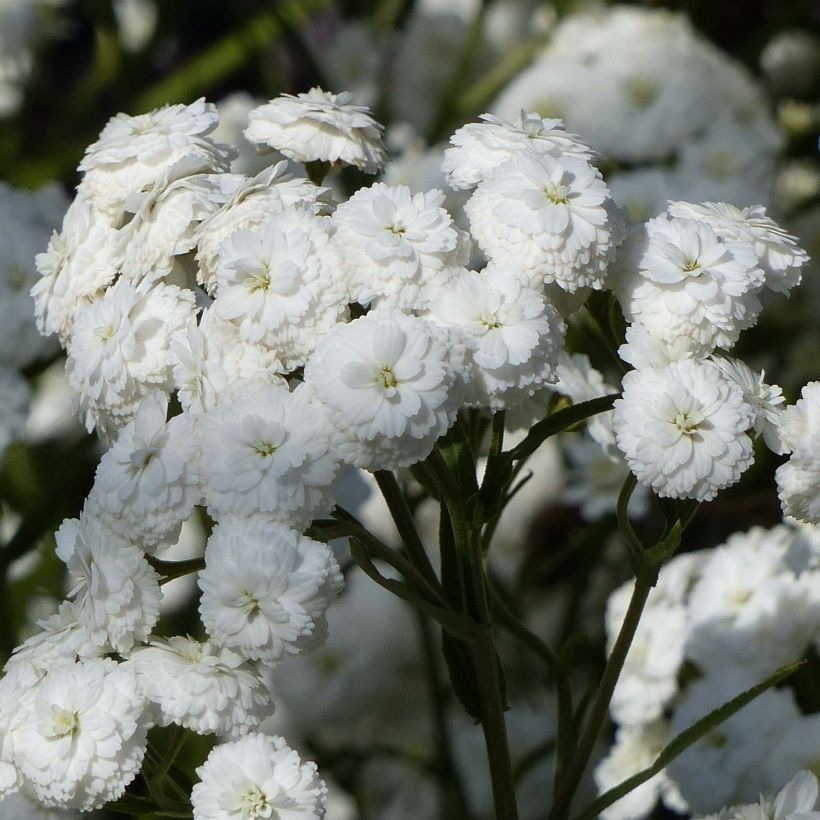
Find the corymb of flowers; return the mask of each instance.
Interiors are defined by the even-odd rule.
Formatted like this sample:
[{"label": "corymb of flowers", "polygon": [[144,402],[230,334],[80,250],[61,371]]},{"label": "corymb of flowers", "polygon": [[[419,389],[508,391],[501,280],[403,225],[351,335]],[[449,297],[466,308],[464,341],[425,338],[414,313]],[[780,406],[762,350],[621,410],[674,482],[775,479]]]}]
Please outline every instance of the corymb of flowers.
[{"label": "corymb of flowers", "polygon": [[[84,423],[107,445],[81,514],[58,527],[56,556],[67,567],[68,597],[12,655],[0,680],[0,800],[18,793],[50,810],[130,809],[198,820],[319,820],[333,792],[321,774],[321,747],[289,740],[279,698],[298,686],[293,658],[315,655],[346,684],[325,694],[352,709],[376,703],[366,649],[354,650],[358,615],[338,599],[352,566],[440,626],[457,696],[484,734],[490,763],[486,792],[499,820],[519,817],[504,716],[505,697],[495,631],[504,623],[551,662],[551,678],[568,698],[566,659],[541,646],[502,599],[487,559],[505,506],[526,483],[528,461],[551,435],[585,424],[589,435],[569,450],[569,460],[587,475],[569,488],[587,514],[617,513],[636,578],[610,596],[606,622],[610,661],[592,697],[558,719],[555,790],[540,801],[543,817],[565,820],[609,709],[618,729],[616,743],[594,771],[602,798],[582,817],[640,818],[661,800],[676,810],[706,813],[734,800],[736,817],[813,818],[818,785],[798,742],[814,719],[800,714],[790,689],[772,688],[745,713],[732,698],[796,658],[814,641],[820,610],[818,545],[809,525],[820,524],[820,381],[806,384],[797,403],[732,351],[769,305],[799,285],[808,254],[761,207],[675,200],[649,221],[634,222],[618,207],[589,147],[558,120],[524,110],[510,121],[488,114],[453,133],[441,170],[452,190],[418,190],[377,177],[389,156],[379,121],[347,96],[318,89],[279,97],[251,110],[245,136],[272,163],[253,177],[230,171],[238,147],[217,141],[218,109],[204,100],[111,119],[82,158],[77,194],[37,265],[41,277],[33,287],[37,327],[65,348],[67,378]],[[732,536],[724,546],[671,558],[698,506],[741,481],[767,447],[781,459],[772,477],[787,523]],[[213,735],[186,794],[162,787],[174,758],[158,759],[149,730],[176,726],[179,734]],[[200,633],[175,635],[165,621],[165,583],[194,575]],[[163,557],[193,515],[208,522],[204,556],[173,561]],[[358,496],[380,489],[399,539],[365,525]],[[701,727],[632,789],[609,791],[654,762],[671,740],[692,727]],[[651,542],[629,518],[653,505],[666,521]],[[590,361],[609,354],[622,379],[609,385]],[[336,628],[354,660],[321,652]],[[577,343],[591,327],[600,345],[583,356]],[[434,509],[436,537],[427,538],[418,521]],[[384,610],[383,631],[411,629]],[[732,705],[719,722],[709,715],[727,701]],[[458,190],[464,209],[447,210]]]}]

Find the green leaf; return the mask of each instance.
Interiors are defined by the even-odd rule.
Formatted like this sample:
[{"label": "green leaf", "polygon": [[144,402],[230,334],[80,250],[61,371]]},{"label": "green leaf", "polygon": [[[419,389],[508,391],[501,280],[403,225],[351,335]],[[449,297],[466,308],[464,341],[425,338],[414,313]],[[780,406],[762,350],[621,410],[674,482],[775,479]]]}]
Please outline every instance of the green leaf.
[{"label": "green leaf", "polygon": [[463,424],[459,421],[451,427],[446,435],[439,443],[439,447],[449,468],[453,473],[466,501],[478,491],[476,472],[476,458],[470,441]]},{"label": "green leaf", "polygon": [[121,814],[133,816],[139,816],[155,812],[158,808],[152,799],[126,793],[115,801],[106,804],[106,810]]},{"label": "green leaf", "polygon": [[442,649],[450,681],[454,692],[465,711],[478,723],[481,719],[481,705],[478,693],[479,691],[469,649],[463,641],[458,641],[444,631],[442,637]]},{"label": "green leaf", "polygon": [[651,766],[634,775],[606,792],[578,814],[573,820],[593,820],[605,809],[656,775],[680,755],[755,699],[771,688],[780,683],[803,665],[803,661],[780,668],[767,679],[743,692],[708,714],[677,736],[664,748]]}]

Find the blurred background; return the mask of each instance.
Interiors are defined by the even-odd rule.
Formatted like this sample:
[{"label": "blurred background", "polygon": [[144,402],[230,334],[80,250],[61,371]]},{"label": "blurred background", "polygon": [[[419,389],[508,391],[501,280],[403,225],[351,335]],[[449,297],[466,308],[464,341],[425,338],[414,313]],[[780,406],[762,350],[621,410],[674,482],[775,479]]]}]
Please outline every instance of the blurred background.
[{"label": "blurred background", "polygon": [[[744,206],[762,203],[816,257],[820,257],[820,2],[809,0],[698,0],[623,4],[522,0],[0,0],[0,450],[0,661],[54,609],[66,590],[51,535],[62,519],[79,513],[102,449],[77,423],[57,342],[37,336],[28,290],[38,278],[33,256],[44,250],[78,183],[77,164],[110,116],[206,97],[222,110],[219,139],[240,144],[249,109],[281,93],[299,93],[315,85],[350,93],[384,122],[391,156],[383,179],[418,190],[445,186],[439,164],[450,133],[485,112],[514,120],[522,109],[561,119],[595,149],[613,194],[636,222],[662,211],[668,199],[721,200]],[[423,658],[437,657],[429,627],[354,570],[348,570],[348,592],[330,612],[330,643],[318,653],[283,665],[274,678],[278,727],[295,736],[333,782],[330,820],[433,818],[437,776],[429,767],[430,726],[419,719],[427,692]],[[593,435],[573,432],[536,454],[532,479],[502,519],[494,570],[538,633],[559,645],[580,630],[592,637],[576,651],[591,671],[601,667],[605,642],[603,612],[607,595],[629,575],[613,522],[614,500],[624,472],[608,463]],[[754,367],[765,368],[793,402],[805,381],[820,378],[820,274],[812,266],[796,296],[772,299],[758,327],[743,336],[736,354]],[[553,706],[544,694],[533,695],[533,662],[509,646],[510,690],[522,694],[509,718],[525,817],[538,817],[554,741]],[[703,511],[692,531],[690,548],[713,547],[736,530],[777,524],[781,512],[770,476],[776,459],[763,447],[743,483]],[[489,811],[490,797],[477,727],[456,707],[451,717],[459,765],[469,774],[470,800]],[[377,497],[363,476],[349,476],[346,503],[387,541],[397,538]],[[196,602],[191,578],[169,584],[164,625],[170,635],[196,630]],[[589,328],[577,322],[571,331],[607,379],[619,378]],[[171,558],[201,553],[209,522],[190,520]],[[251,175],[270,163],[246,144],[232,170]],[[421,503],[417,512],[422,530],[435,534],[436,511]],[[458,220],[463,197],[450,191],[447,203]],[[806,709],[820,710],[817,692],[806,700]],[[204,749],[188,749],[191,766]]]}]

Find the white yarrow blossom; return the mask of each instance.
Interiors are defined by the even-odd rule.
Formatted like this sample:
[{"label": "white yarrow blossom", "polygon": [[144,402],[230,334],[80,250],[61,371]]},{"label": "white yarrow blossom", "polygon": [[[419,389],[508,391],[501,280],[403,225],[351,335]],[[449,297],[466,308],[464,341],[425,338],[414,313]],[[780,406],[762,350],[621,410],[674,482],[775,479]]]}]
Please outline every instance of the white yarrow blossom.
[{"label": "white yarrow blossom", "polygon": [[328,410],[332,424],[340,433],[339,452],[347,462],[370,470],[391,469],[412,464],[425,458],[454,421],[460,402],[459,371],[463,363],[463,352],[449,342],[444,331],[426,320],[406,315],[394,309],[381,308],[347,324],[337,325],[320,340],[305,369],[305,380]]},{"label": "white yarrow blossom", "polygon": [[765,285],[775,292],[786,293],[801,282],[803,268],[809,260],[808,254],[797,243],[797,239],[766,215],[766,208],[761,205],[742,208],[723,202],[709,202],[698,204],[683,202],[671,202],[668,209],[670,215],[700,220],[711,225],[720,236],[727,240],[751,243],[765,272]]},{"label": "white yarrow blossom", "polygon": [[202,98],[189,105],[172,104],[137,116],[120,113],[111,118],[101,132],[98,140],[87,148],[79,168],[84,174],[80,189],[98,209],[109,215],[113,220],[121,221],[126,211],[135,212],[141,202],[133,195],[150,192],[171,166],[183,158],[187,158],[192,170],[203,173],[225,171],[229,169],[232,151],[214,142],[208,135],[216,128],[219,117],[216,107]]},{"label": "white yarrow blossom", "polygon": [[218,402],[234,398],[252,383],[260,384],[285,383],[282,376],[283,368],[275,352],[261,344],[256,344],[241,338],[239,327],[234,323],[220,318],[212,306],[201,312],[199,325],[193,315],[189,320],[186,333],[172,340],[173,377],[180,405],[193,417],[214,408]]},{"label": "white yarrow blossom", "polygon": [[218,520],[227,515],[256,516],[285,522],[298,528],[306,527],[312,519],[328,512],[332,506],[331,487],[338,468],[337,457],[331,447],[329,425],[323,408],[303,385],[290,392],[284,384],[248,387],[233,400],[221,403],[202,418],[202,478],[206,504],[211,514]]},{"label": "white yarrow blossom", "polygon": [[426,308],[433,288],[452,279],[469,260],[469,241],[465,234],[455,226],[451,217],[443,207],[444,195],[440,190],[412,193],[407,186],[390,186],[377,182],[373,187],[360,189],[346,202],[339,204],[332,219],[336,230],[333,245],[349,281],[352,299],[361,303],[397,307],[405,310]]},{"label": "white yarrow blossom", "polygon": [[646,241],[635,268],[618,278],[614,288],[628,320],[642,324],[649,334],[670,345],[679,344],[681,338],[687,339],[694,354],[708,353],[717,346],[729,349],[736,341],[741,331],[755,324],[762,305],[756,295],[764,283],[764,275],[753,247],[750,243],[722,239],[709,224],[691,219],[671,218],[663,214],[646,223]]},{"label": "white yarrow blossom", "polygon": [[245,138],[258,146],[275,149],[288,158],[298,162],[320,161],[333,163],[340,162],[353,165],[368,173],[376,173],[384,166],[385,150],[382,140],[382,126],[371,116],[368,107],[352,105],[350,93],[333,94],[316,87],[307,92],[296,95],[285,94],[252,110],[249,114],[250,124],[244,132]]},{"label": "white yarrow blossom", "polygon": [[96,472],[95,483],[88,501],[89,506],[107,527],[124,538],[137,539],[145,550],[161,543],[175,543],[182,523],[189,518],[201,497],[197,469],[199,450],[189,418],[183,414],[166,422],[168,397],[156,390],[142,401],[134,417],[120,432],[114,445],[103,455]]},{"label": "white yarrow blossom", "polygon": [[83,513],[79,519],[66,519],[56,533],[57,556],[67,565],[70,585],[69,598],[75,602],[78,620],[88,630],[91,641],[101,646],[110,646],[118,652],[128,652],[135,643],[145,641],[158,620],[161,597],[158,574],[151,568],[140,548],[109,531],[94,517]]},{"label": "white yarrow blossom", "polygon": [[337,271],[334,257],[328,250],[330,218],[310,214],[307,210],[291,209],[282,213],[272,215],[269,220],[253,230],[239,230],[221,244],[219,260],[214,279],[216,297],[212,308],[220,318],[237,323],[241,338],[253,343],[261,343],[276,351],[286,370],[290,371],[304,363],[320,335],[337,323],[347,311],[347,284]]},{"label": "white yarrow blossom", "polygon": [[146,749],[147,722],[144,718],[145,700],[139,690],[134,672],[125,664],[119,664],[107,659],[95,659],[61,666],[49,672],[27,698],[27,712],[15,736],[15,762],[44,805],[92,810],[120,797],[139,771]]},{"label": "white yarrow blossom", "polygon": [[555,156],[530,150],[516,153],[481,182],[465,206],[473,237],[488,259],[521,271],[530,286],[554,282],[566,291],[573,292],[584,287],[601,289],[616,246],[621,241],[622,224],[601,173],[584,159],[570,155]]},{"label": "white yarrow blossom", "polygon": [[515,405],[533,393],[536,388],[555,379],[559,352],[563,344],[564,324],[556,311],[541,292],[526,287],[512,274],[498,265],[491,265],[481,273],[465,271],[449,285],[437,290],[431,306],[431,319],[454,332],[459,343],[465,346],[471,370],[465,400],[496,411]]},{"label": "white yarrow blossom", "polygon": [[189,637],[176,636],[168,639],[153,638],[148,646],[138,648],[130,655],[129,664],[136,670],[139,688],[149,701],[158,707],[160,725],[177,724],[200,734],[216,733],[220,735],[241,736],[258,727],[274,710],[264,678],[257,666],[230,649],[215,646],[209,641],[201,643]]},{"label": "white yarrow blossom", "polygon": [[287,170],[289,162],[281,161],[275,165],[262,171],[239,186],[229,201],[200,225],[197,238],[198,281],[211,293],[214,288],[214,276],[219,263],[220,249],[223,242],[238,231],[255,228],[266,222],[274,215],[295,207],[317,215],[325,213],[330,208],[325,199],[329,189],[319,187],[305,178],[292,176]]},{"label": "white yarrow blossom", "polygon": [[795,405],[785,408],[780,425],[781,440],[785,451],[792,453],[789,461],[779,467],[775,474],[779,496],[784,511],[787,515],[805,523],[820,524],[820,382],[815,381],[803,386],[800,398]]},{"label": "white yarrow blossom", "polygon": [[96,426],[105,433],[123,426],[133,417],[142,398],[155,388],[170,392],[173,385],[170,347],[173,339],[184,332],[194,309],[194,293],[174,286],[162,284],[136,286],[121,278],[100,298],[82,308],[77,314],[68,347],[66,370],[69,383],[79,396],[81,415],[89,432]]},{"label": "white yarrow blossom", "polygon": [[315,763],[302,763],[298,754],[280,737],[254,733],[236,741],[219,745],[212,750],[204,764],[196,770],[201,782],[194,785],[192,794],[193,814],[194,820],[260,820],[264,818],[278,818],[290,820],[320,820],[324,817],[327,788],[318,775]]},{"label": "white yarrow blossom", "polygon": [[715,363],[683,360],[661,369],[637,370],[627,373],[623,380],[623,397],[614,402],[614,428],[619,449],[623,452],[630,468],[642,484],[649,486],[660,496],[711,501],[719,490],[734,484],[753,461],[753,447],[747,432],[754,424],[755,411],[744,399],[741,389],[726,377]]},{"label": "white yarrow blossom", "polygon": [[459,128],[450,138],[451,147],[444,152],[442,169],[450,186],[457,190],[473,188],[490,173],[515,154],[527,150],[559,156],[572,155],[590,161],[594,153],[573,134],[567,132],[561,120],[542,118],[539,114],[522,112],[516,121],[509,122],[489,114],[480,115],[480,123],[470,123]]},{"label": "white yarrow blossom", "polygon": [[336,560],[329,546],[304,536],[287,526],[276,523],[263,524],[232,519],[217,526],[208,541],[205,554],[205,569],[200,572],[199,585],[201,590],[200,613],[205,627],[215,644],[227,646],[246,658],[273,665],[287,655],[302,653],[325,638],[326,630],[326,609],[342,588],[343,580]]}]

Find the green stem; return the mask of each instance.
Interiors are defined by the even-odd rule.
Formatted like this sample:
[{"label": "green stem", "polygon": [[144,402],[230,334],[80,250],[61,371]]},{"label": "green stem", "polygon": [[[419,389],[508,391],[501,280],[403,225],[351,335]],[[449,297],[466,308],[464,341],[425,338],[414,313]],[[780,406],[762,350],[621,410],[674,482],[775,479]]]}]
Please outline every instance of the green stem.
[{"label": "green stem", "polygon": [[414,520],[404,495],[393,472],[380,470],[373,473],[375,479],[380,489],[412,563],[434,589],[441,590],[441,586],[416,528]]},{"label": "green stem", "polygon": [[576,748],[565,770],[548,820],[562,820],[567,816],[573,798],[588,764],[595,743],[606,720],[610,702],[649,595],[654,585],[649,577],[638,577],[636,581],[626,614],[592,701],[585,725]]}]

